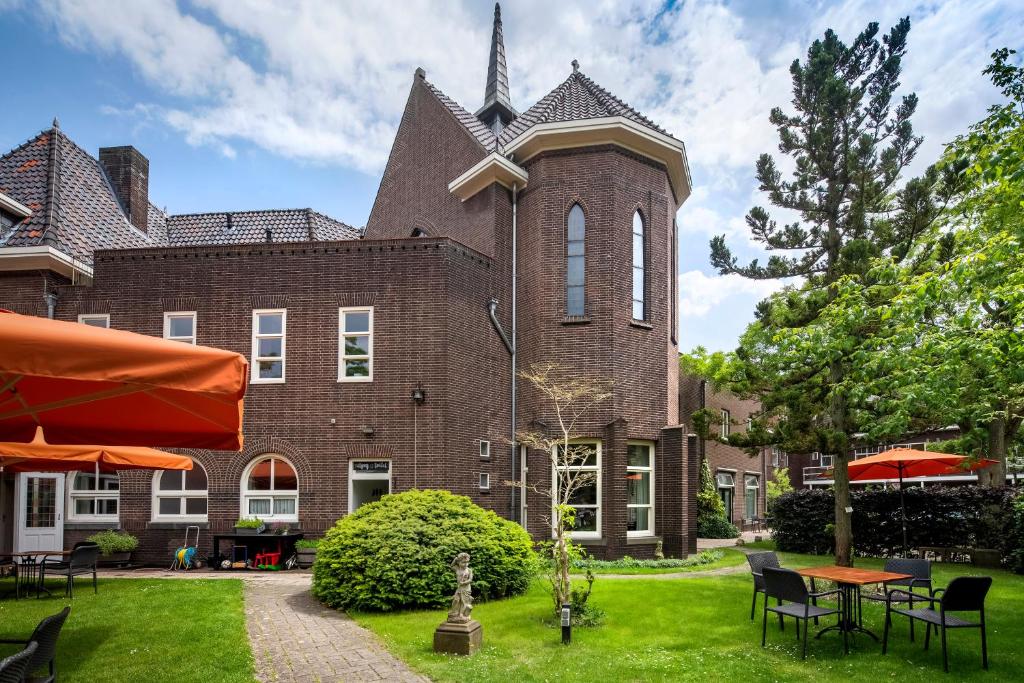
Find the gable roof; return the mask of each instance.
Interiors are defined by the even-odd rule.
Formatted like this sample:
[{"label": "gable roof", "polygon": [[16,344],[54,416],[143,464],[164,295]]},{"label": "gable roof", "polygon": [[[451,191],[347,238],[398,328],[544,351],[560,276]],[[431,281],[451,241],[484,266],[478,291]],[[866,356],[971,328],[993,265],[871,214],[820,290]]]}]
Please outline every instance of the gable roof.
[{"label": "gable roof", "polygon": [[487,150],[493,150],[497,139],[491,129],[476,116],[468,111],[430,82],[423,78],[423,82],[432,93],[466,129]]},{"label": "gable roof", "polygon": [[361,234],[358,229],[309,209],[285,209],[174,215],[166,217],[167,246],[188,246],[255,243],[267,241],[266,230],[271,230],[271,242],[324,241],[359,239]]}]

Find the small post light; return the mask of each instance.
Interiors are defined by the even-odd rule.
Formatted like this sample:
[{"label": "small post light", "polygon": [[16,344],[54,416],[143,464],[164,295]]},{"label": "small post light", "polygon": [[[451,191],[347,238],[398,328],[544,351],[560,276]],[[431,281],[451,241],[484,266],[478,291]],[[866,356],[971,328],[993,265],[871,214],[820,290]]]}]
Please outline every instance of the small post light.
[{"label": "small post light", "polygon": [[567,646],[571,641],[571,604],[567,603],[563,603],[561,609],[561,624],[562,644]]}]

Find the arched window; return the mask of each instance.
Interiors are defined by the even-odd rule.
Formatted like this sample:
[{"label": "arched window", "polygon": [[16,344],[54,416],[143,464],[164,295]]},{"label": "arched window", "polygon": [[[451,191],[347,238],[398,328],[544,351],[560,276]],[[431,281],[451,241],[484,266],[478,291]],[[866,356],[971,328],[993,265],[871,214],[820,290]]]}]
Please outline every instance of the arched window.
[{"label": "arched window", "polygon": [[566,315],[571,316],[585,316],[585,219],[583,209],[576,203],[569,211],[567,231],[566,296]]},{"label": "arched window", "polygon": [[297,521],[298,487],[296,471],[290,463],[277,455],[268,455],[260,458],[251,463],[244,473],[241,484],[241,516],[268,521]]},{"label": "arched window", "polygon": [[646,288],[645,271],[646,254],[645,249],[645,228],[643,218],[640,212],[636,211],[633,216],[632,231],[632,248],[633,252],[632,263],[633,272],[632,295],[632,318],[636,320],[646,320],[645,295]]},{"label": "arched window", "polygon": [[208,479],[205,469],[198,462],[194,462],[192,471],[167,471],[157,472],[153,478],[153,491],[152,512],[154,521],[166,520],[171,521],[207,521],[208,503]]}]

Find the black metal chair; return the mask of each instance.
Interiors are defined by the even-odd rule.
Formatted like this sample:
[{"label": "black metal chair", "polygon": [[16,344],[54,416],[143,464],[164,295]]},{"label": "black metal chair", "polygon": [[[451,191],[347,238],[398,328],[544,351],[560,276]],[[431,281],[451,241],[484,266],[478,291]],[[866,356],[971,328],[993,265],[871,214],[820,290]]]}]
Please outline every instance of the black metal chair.
[{"label": "black metal chair", "polygon": [[23,650],[0,661],[0,683],[22,683],[25,679],[32,658],[38,647],[35,643],[31,643]]},{"label": "black metal chair", "polygon": [[[892,599],[893,603],[906,603],[909,609],[914,609],[914,600],[921,599],[925,600],[931,595],[932,585],[931,573],[933,565],[929,559],[907,558],[890,558],[885,562],[884,571],[903,574],[909,574],[913,578],[890,581],[884,583],[882,592],[866,592],[861,594],[862,598],[883,603],[887,602],[892,589],[905,586],[907,590],[900,590]],[[924,587],[928,592],[928,597],[913,593],[916,586]],[[914,643],[914,620],[910,619],[910,638]]]},{"label": "black metal chair", "polygon": [[[920,620],[926,623],[925,649],[928,650],[932,625],[937,626],[941,634],[944,671],[949,672],[948,663],[946,630],[950,628],[980,628],[983,668],[988,669],[984,601],[992,583],[992,577],[958,577],[953,579],[946,589],[935,589],[928,598],[918,595],[913,598],[929,602],[932,607],[920,609],[892,609],[892,598],[886,603],[886,621],[883,639],[883,655],[887,650],[887,642],[889,631],[889,617],[891,613],[907,616],[912,620]],[[949,612],[980,612],[980,621],[976,622],[968,621]],[[895,588],[891,593],[908,593]],[[940,609],[935,610],[936,603]]]},{"label": "black metal chair", "polygon": [[70,611],[70,607],[66,607],[60,612],[45,618],[40,622],[27,640],[11,639],[0,639],[0,643],[7,644],[20,644],[29,645],[34,644],[38,647],[34,652],[28,667],[26,673],[35,672],[44,667],[48,668],[48,676],[40,678],[32,678],[32,683],[50,683],[56,680],[56,668],[55,664],[57,643],[61,631]]},{"label": "black metal chair", "polygon": [[65,590],[66,596],[73,597],[74,581],[75,576],[91,574],[93,579],[94,593],[98,593],[97,582],[97,565],[99,553],[99,546],[93,545],[82,545],[72,550],[67,562],[58,564],[52,563],[43,563],[41,567],[40,586],[44,584],[47,574],[51,573],[56,576],[66,577],[67,582]]},{"label": "black metal chair", "polygon": [[776,553],[771,551],[766,551],[747,554],[747,558],[751,571],[753,577],[754,585],[750,619],[753,621],[755,616],[757,593],[765,593],[765,586],[762,571],[765,567],[775,568],[779,568],[780,564]]},{"label": "black metal chair", "polygon": [[[802,658],[806,659],[807,635],[810,619],[835,614],[840,615],[840,610],[821,607],[812,604],[812,600],[823,597],[838,595],[842,592],[837,590],[814,593],[809,592],[802,576],[793,570],[768,567],[764,567],[763,572],[765,587],[765,597],[762,636],[762,647],[766,646],[767,617],[769,611],[794,618],[797,625],[796,629],[798,639],[800,634],[800,620],[804,621]],[[774,607],[768,607],[768,598],[775,598],[781,603]],[[843,629],[844,649],[848,650],[846,631]]]}]

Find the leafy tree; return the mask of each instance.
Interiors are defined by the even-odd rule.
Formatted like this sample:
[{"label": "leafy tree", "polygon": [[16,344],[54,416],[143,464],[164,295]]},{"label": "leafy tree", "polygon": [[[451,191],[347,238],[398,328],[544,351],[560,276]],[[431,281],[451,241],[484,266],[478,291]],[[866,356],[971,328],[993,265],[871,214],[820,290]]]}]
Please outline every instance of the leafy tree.
[{"label": "leafy tree", "polygon": [[704,538],[736,538],[739,534],[739,530],[727,520],[724,503],[718,493],[707,458],[702,458],[700,474],[700,485],[697,496],[697,506],[698,536]]},{"label": "leafy tree", "polygon": [[[830,29],[810,46],[805,62],[794,61],[791,67],[794,115],[773,108],[770,119],[779,132],[779,151],[791,158],[793,170],[787,181],[771,155],[763,154],[755,164],[761,191],[793,221],[780,225],[763,207],[752,207],[746,219],[753,239],[773,253],[764,265],[755,260],[740,266],[721,235],[711,240],[711,262],[722,274],[735,273],[754,279],[798,278],[800,283],[758,305],[755,321],[742,338],[731,387],[739,393],[760,397],[765,420],[747,439],[779,444],[790,451],[815,450],[834,454],[836,562],[844,566],[851,563],[851,533],[847,455],[852,436],[862,429],[844,383],[865,332],[856,328],[800,334],[818,325],[821,313],[839,294],[838,282],[846,276],[863,277],[875,257],[887,254],[903,255],[932,218],[930,189],[925,183],[913,182],[899,188],[900,174],[916,153],[922,139],[914,135],[911,120],[918,101],[913,93],[893,106],[911,22],[906,17],[880,38],[877,23],[871,23],[848,46]],[[810,336],[823,344],[815,347],[805,343]]]},{"label": "leafy tree", "polygon": [[775,500],[784,494],[794,490],[790,480],[788,468],[777,468],[774,473],[774,477],[766,482],[766,506],[770,509]]}]

